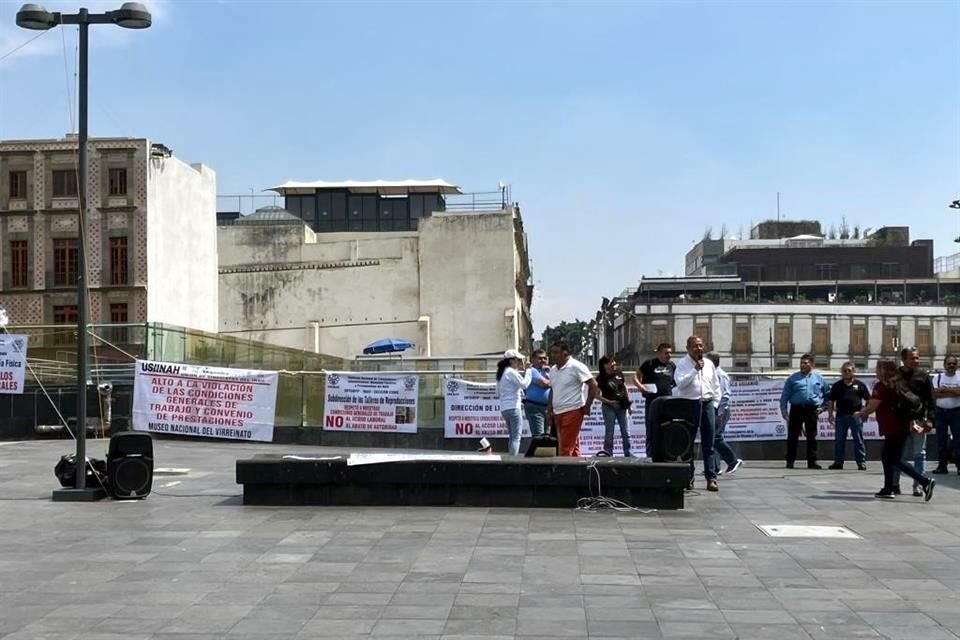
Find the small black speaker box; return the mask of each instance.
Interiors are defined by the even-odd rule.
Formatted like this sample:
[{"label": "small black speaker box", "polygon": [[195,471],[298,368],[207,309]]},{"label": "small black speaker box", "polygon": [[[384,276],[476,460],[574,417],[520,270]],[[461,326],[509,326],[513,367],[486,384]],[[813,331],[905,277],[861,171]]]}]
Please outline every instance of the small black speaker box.
[{"label": "small black speaker box", "polygon": [[128,431],[116,433],[111,436],[107,461],[110,493],[117,499],[140,499],[145,497],[151,492],[153,471],[153,455],[152,438],[148,433]]},{"label": "small black speaker box", "polygon": [[648,454],[654,462],[688,462],[693,459],[695,449],[694,444],[696,433],[695,423],[700,409],[699,402],[675,397],[663,397],[655,399],[651,406],[651,441],[648,445]]}]

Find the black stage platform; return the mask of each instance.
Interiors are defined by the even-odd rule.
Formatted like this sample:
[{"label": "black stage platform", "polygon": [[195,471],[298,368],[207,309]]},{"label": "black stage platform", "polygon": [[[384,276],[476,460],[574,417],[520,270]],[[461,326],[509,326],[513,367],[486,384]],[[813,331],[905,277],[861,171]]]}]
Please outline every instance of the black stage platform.
[{"label": "black stage platform", "polygon": [[684,491],[689,479],[689,464],[653,463],[623,458],[502,457],[448,453],[426,454],[404,454],[400,452],[377,454],[323,453],[315,456],[271,454],[258,455],[236,463],[236,481],[243,486],[243,503],[247,505],[417,506],[539,507],[573,508],[579,498],[596,495],[598,473],[602,495],[638,507],[680,510],[684,505]]}]

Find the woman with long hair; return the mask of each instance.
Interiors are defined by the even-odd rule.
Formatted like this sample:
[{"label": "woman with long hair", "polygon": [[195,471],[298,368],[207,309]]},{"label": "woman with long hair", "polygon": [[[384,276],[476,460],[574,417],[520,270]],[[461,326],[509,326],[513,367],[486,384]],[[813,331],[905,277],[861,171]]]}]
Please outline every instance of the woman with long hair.
[{"label": "woman with long hair", "polygon": [[498,362],[496,375],[498,396],[500,401],[501,413],[506,423],[509,436],[509,455],[518,455],[520,446],[522,422],[522,406],[523,390],[530,385],[532,374],[531,370],[527,367],[522,376],[518,371],[523,368],[524,356],[519,351],[512,349],[505,352],[503,358]]},{"label": "woman with long hair", "polygon": [[631,441],[628,428],[628,411],[631,405],[622,373],[619,369],[615,360],[607,356],[602,356],[598,362],[599,371],[597,377],[597,381],[600,391],[601,408],[605,426],[604,447],[603,455],[612,456],[614,448],[614,425],[619,424],[624,456],[631,457]]},{"label": "woman with long hair", "polygon": [[915,424],[909,411],[903,409],[902,395],[907,392],[906,383],[900,374],[896,362],[890,359],[883,359],[878,362],[876,373],[877,379],[870,401],[859,415],[864,421],[872,413],[876,413],[880,433],[884,439],[881,457],[884,473],[884,485],[875,497],[892,500],[899,491],[895,477],[896,469],[909,476],[922,488],[925,501],[930,501],[936,481],[925,477],[912,466],[902,460],[904,447],[911,434],[922,428]]}]

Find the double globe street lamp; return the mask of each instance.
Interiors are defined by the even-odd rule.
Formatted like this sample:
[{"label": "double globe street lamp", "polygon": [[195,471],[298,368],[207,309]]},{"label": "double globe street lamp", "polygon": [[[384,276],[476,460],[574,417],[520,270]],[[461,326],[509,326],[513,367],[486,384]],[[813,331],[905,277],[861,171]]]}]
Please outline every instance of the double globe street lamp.
[{"label": "double globe street lamp", "polygon": [[86,394],[88,373],[87,358],[87,297],[86,293],[85,218],[87,203],[88,85],[88,29],[90,24],[111,24],[130,29],[146,29],[152,25],[152,16],[142,3],[126,2],[119,9],[102,13],[91,13],[84,7],[75,14],[52,12],[37,4],[24,4],[16,15],[16,25],[29,30],[48,30],[59,25],[79,25],[79,39],[78,90],[79,96],[78,121],[78,197],[78,227],[79,231],[77,259],[77,364],[76,479],[74,488],[60,489],[53,492],[53,501],[92,501],[105,497],[102,487],[86,487]]}]

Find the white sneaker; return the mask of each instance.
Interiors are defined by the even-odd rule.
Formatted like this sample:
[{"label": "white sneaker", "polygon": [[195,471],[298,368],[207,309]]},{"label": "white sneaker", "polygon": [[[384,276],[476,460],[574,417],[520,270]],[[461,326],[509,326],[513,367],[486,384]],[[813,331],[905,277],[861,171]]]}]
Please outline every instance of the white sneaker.
[{"label": "white sneaker", "polygon": [[726,474],[733,474],[742,466],[744,461],[742,459],[738,459],[734,464],[728,466],[728,467],[725,471]]}]

